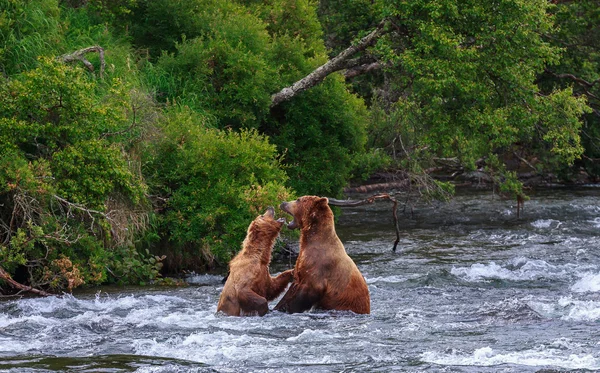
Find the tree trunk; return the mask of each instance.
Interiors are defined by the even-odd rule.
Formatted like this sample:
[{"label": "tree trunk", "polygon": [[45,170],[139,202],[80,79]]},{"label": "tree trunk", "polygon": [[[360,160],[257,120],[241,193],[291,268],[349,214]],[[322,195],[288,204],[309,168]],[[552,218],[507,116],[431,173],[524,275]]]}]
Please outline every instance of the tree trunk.
[{"label": "tree trunk", "polygon": [[305,77],[296,82],[290,86],[282,89],[280,92],[276,93],[271,96],[271,108],[279,104],[292,98],[299,93],[308,89],[316,85],[325,79],[330,74],[334,72],[347,69],[356,66],[349,66],[348,61],[351,57],[375,43],[380,36],[386,33],[385,28],[386,21],[382,21],[373,31],[363,38],[356,44],[351,46],[327,62],[316,69]]}]

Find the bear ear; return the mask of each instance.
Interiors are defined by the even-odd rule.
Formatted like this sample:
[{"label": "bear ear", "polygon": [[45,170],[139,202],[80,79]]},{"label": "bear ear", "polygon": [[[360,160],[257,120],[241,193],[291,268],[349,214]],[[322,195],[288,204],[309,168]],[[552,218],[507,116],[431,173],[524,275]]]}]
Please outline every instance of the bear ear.
[{"label": "bear ear", "polygon": [[320,198],[317,202],[320,204],[324,205],[328,205],[329,201],[327,197],[324,197]]}]

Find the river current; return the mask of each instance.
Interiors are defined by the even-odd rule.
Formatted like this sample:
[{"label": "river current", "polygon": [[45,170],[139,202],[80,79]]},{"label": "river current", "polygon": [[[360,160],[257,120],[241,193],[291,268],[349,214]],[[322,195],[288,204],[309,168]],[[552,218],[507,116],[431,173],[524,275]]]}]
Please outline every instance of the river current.
[{"label": "river current", "polygon": [[[574,190],[551,190],[534,193],[518,219],[514,202],[503,200],[489,192],[462,192],[450,203],[414,207],[413,214],[400,213],[401,239],[396,253],[390,251],[395,238],[390,205],[384,202],[344,210],[336,225],[337,232],[368,282],[371,295],[371,315],[316,311],[292,315],[272,312],[263,317],[234,318],[214,314],[222,286],[222,275],[199,275],[190,277],[188,287],[168,288],[103,288],[71,295],[0,301],[0,372],[422,372],[577,372],[600,371],[600,187]],[[272,273],[284,270],[294,263],[281,263],[272,267]]]}]

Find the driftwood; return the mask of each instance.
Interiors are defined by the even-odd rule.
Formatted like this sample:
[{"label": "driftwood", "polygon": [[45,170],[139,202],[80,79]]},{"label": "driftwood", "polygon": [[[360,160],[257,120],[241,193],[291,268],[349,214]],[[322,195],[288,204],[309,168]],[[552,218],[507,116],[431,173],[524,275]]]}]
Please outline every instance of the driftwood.
[{"label": "driftwood", "polygon": [[65,62],[65,63],[77,61],[81,61],[86,67],[89,71],[93,72],[94,68],[93,64],[84,57],[88,53],[94,52],[99,54],[100,64],[100,70],[99,75],[101,79],[105,69],[104,49],[99,46],[91,46],[76,51],[72,53],[63,55],[59,57],[61,61]]},{"label": "driftwood", "polygon": [[49,296],[52,294],[45,292],[45,291],[34,288],[33,287],[24,285],[18,282],[13,279],[12,278],[9,273],[5,271],[1,266],[0,269],[0,279],[4,280],[5,281],[13,287],[20,290],[21,291],[31,292],[37,294],[41,296]]},{"label": "driftwood", "polygon": [[395,252],[400,239],[400,233],[398,220],[397,213],[397,208],[398,204],[397,200],[388,194],[382,193],[383,194],[378,194],[362,200],[341,200],[329,198],[329,204],[333,206],[346,207],[354,207],[373,203],[378,200],[385,199],[390,200],[393,204],[393,208],[392,210],[396,233],[396,239],[394,243],[392,248],[393,252]]}]

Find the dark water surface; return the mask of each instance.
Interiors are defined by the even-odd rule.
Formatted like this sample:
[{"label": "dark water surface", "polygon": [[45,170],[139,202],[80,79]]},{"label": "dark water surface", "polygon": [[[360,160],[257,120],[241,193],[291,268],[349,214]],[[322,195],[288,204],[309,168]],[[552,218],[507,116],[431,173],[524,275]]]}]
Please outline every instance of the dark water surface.
[{"label": "dark water surface", "polygon": [[450,204],[416,207],[414,216],[401,215],[402,236],[397,254],[390,251],[395,236],[389,203],[346,209],[337,224],[337,232],[366,278],[371,292],[372,314],[364,317],[342,312],[318,312],[290,315],[273,312],[264,317],[237,318],[214,315],[221,287],[221,276],[207,275],[194,276],[188,288],[103,289],[99,292],[43,298],[0,301],[0,371],[16,372],[334,372],[533,372],[600,371],[600,187],[575,190],[554,190],[535,193],[518,220],[513,202],[494,198],[491,193],[462,193]]}]

